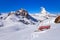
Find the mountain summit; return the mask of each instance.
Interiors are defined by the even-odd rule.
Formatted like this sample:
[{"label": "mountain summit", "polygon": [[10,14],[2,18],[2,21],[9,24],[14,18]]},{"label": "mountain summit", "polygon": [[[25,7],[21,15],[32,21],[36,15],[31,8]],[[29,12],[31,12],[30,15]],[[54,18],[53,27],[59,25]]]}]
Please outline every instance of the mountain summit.
[{"label": "mountain summit", "polygon": [[45,14],[43,15],[47,14],[47,12],[45,8],[43,7],[41,7],[41,14]]}]

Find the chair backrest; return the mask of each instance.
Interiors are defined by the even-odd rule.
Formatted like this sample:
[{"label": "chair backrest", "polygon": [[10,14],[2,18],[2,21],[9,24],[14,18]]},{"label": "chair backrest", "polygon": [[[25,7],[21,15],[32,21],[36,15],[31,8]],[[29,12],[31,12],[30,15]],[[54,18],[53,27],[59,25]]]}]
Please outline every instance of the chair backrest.
[{"label": "chair backrest", "polygon": [[58,16],[55,20],[54,22],[56,23],[60,23],[60,16]]}]

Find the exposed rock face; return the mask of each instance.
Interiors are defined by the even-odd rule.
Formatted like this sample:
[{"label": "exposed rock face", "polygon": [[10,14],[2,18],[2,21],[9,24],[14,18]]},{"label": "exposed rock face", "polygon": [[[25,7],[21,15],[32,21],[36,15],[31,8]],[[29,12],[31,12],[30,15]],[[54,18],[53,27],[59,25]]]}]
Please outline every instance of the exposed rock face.
[{"label": "exposed rock face", "polygon": [[55,20],[54,22],[56,23],[60,23],[60,16],[58,16]]},{"label": "exposed rock face", "polygon": [[20,15],[23,16],[28,17],[28,12],[26,10],[22,9],[18,10],[16,13],[16,15]]},{"label": "exposed rock face", "polygon": [[28,17],[28,12],[26,10],[22,9],[21,9],[17,11],[16,12],[12,11],[7,15],[9,16],[14,14],[18,16],[19,15],[26,17]]}]

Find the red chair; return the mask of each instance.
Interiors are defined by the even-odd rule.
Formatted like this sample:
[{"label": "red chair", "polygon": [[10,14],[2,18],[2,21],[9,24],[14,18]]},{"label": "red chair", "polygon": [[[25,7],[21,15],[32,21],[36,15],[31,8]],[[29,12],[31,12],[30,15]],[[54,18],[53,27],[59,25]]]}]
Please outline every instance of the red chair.
[{"label": "red chair", "polygon": [[41,26],[37,29],[43,31],[45,30],[43,29],[50,29],[50,25],[46,25],[48,26]]}]

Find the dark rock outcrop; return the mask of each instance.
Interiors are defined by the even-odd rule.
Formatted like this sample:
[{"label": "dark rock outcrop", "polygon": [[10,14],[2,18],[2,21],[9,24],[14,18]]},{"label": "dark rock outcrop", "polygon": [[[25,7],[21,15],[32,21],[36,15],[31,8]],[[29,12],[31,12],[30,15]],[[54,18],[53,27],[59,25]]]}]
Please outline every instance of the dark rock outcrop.
[{"label": "dark rock outcrop", "polygon": [[23,16],[29,20],[30,19],[36,22],[37,22],[37,20],[28,14],[28,13],[25,9],[21,9],[15,12],[17,13],[15,13],[18,17],[18,15]]},{"label": "dark rock outcrop", "polygon": [[26,17],[28,17],[28,12],[26,10],[22,9],[19,10],[15,12],[17,13],[14,14],[19,15]]}]

